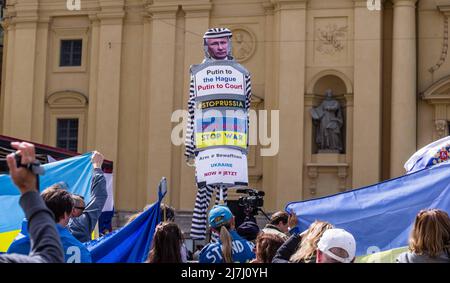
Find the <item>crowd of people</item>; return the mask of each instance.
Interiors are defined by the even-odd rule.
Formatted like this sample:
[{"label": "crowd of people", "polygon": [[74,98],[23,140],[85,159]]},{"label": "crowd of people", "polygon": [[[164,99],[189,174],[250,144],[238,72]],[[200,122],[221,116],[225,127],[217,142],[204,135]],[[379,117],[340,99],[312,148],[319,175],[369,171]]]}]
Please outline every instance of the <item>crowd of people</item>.
[{"label": "crowd of people", "polygon": [[[314,221],[305,232],[299,230],[296,215],[281,211],[274,213],[266,226],[261,231],[254,221],[246,221],[236,228],[235,216],[226,205],[216,205],[208,212],[208,223],[213,232],[219,235],[218,239],[200,247],[193,253],[186,248],[182,231],[174,221],[176,211],[165,205],[161,206],[162,221],[156,227],[151,246],[146,263],[184,263],[188,262],[211,263],[354,263],[356,258],[356,241],[352,234],[325,221]],[[67,184],[61,183],[53,185],[39,193],[37,186],[37,177],[28,165],[36,160],[34,146],[24,142],[11,144],[21,159],[21,164],[17,164],[14,154],[7,155],[7,161],[11,178],[21,194],[20,203],[27,219],[23,221],[22,230],[11,245],[7,254],[0,255],[0,262],[39,262],[55,263],[59,262],[74,263],[80,262],[87,263],[91,262],[90,253],[82,243],[89,241],[106,199],[106,183],[101,168],[104,156],[98,152],[94,152],[91,159],[94,170],[92,180],[90,201],[85,206],[84,199],[68,192]],[[398,256],[397,262],[403,263],[450,262],[450,217],[445,211],[437,209],[429,209],[418,212],[409,239],[409,250]]]}]

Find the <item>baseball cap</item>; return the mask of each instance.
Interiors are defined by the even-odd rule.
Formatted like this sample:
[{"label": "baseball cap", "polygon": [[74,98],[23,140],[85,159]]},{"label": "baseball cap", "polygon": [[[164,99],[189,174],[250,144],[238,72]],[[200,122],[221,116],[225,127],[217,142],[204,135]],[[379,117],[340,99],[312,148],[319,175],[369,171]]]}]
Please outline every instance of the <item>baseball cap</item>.
[{"label": "baseball cap", "polygon": [[[340,262],[345,263],[350,263],[354,259],[356,251],[356,243],[353,235],[343,229],[333,228],[335,229],[329,229],[324,232],[318,243],[318,249],[325,254],[330,257]],[[337,255],[329,250],[333,248],[340,248],[346,251],[349,257],[343,258]]]},{"label": "baseball cap", "polygon": [[233,215],[228,207],[224,205],[215,205],[210,211],[209,213],[208,220],[211,227],[216,228],[230,221],[233,217]]}]

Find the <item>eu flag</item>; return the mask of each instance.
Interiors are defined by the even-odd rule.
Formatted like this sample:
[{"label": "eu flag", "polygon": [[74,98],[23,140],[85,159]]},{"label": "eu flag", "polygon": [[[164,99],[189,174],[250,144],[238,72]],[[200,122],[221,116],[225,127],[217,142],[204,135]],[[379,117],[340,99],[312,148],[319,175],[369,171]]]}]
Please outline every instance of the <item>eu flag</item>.
[{"label": "eu flag", "polygon": [[158,191],[158,201],[154,203],[134,220],[125,226],[113,232],[95,240],[86,243],[87,248],[91,253],[92,261],[96,263],[140,263],[146,260],[150,249],[153,236],[157,225],[160,221],[160,204],[167,191],[166,186],[166,180],[164,177],[160,183]]}]

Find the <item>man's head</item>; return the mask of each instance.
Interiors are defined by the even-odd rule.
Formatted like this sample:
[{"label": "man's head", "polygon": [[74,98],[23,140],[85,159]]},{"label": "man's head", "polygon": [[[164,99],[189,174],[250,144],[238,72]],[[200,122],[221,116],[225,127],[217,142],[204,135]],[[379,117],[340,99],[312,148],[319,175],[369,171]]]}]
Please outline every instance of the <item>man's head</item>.
[{"label": "man's head", "polygon": [[283,211],[278,211],[271,216],[270,221],[269,223],[273,225],[278,227],[278,229],[284,233],[288,232],[288,223],[289,215],[287,212]]},{"label": "man's head", "polygon": [[60,224],[65,227],[68,224],[72,210],[73,206],[73,201],[72,196],[69,192],[58,187],[54,185],[42,191],[41,195],[46,205],[53,213],[55,218],[55,222]]},{"label": "man's head", "polygon": [[203,36],[204,42],[205,53],[207,57],[212,58],[218,60],[222,60],[227,59],[227,57],[231,55],[231,40],[232,34],[230,30],[226,28],[212,28],[207,31]]},{"label": "man's head", "polygon": [[84,211],[85,207],[85,204],[83,196],[72,194],[73,201],[74,205],[72,210],[71,217],[78,217],[82,215]]},{"label": "man's head", "polygon": [[316,262],[319,263],[349,263],[353,262],[355,258],[356,248],[356,243],[353,235],[346,231],[342,229],[327,229],[323,234],[318,243]]}]

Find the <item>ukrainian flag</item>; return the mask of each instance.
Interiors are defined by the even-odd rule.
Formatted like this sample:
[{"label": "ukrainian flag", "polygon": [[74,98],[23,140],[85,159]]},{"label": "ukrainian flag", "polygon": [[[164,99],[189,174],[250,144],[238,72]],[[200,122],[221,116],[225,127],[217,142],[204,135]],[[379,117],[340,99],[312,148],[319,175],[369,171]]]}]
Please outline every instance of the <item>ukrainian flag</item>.
[{"label": "ukrainian flag", "polygon": [[[90,160],[92,152],[86,154],[43,165],[45,169],[45,175],[40,177],[40,189],[41,191],[53,184],[63,181],[67,183],[71,193],[82,195],[87,203],[90,201],[90,190],[93,167]],[[9,175],[0,175],[0,206],[1,210],[0,215],[0,252],[6,252],[9,246],[13,240],[20,231],[22,221],[25,216],[19,204],[20,193],[13,183]]]}]

